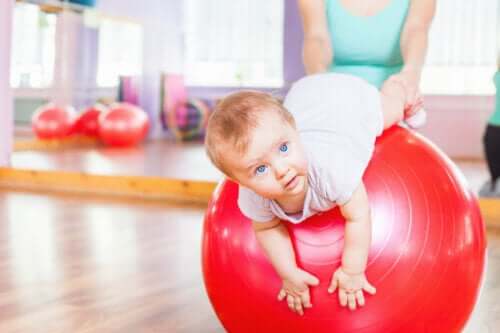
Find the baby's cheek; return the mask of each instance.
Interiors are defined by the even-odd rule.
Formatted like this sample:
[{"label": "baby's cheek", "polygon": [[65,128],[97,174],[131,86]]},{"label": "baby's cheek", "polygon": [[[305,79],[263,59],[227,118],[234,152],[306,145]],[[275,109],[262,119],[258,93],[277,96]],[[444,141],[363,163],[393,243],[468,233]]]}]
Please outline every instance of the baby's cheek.
[{"label": "baby's cheek", "polygon": [[302,145],[298,144],[295,150],[295,164],[298,169],[304,173],[307,172],[308,168],[308,161],[306,157],[306,154]]},{"label": "baby's cheek", "polygon": [[300,156],[297,162],[297,165],[301,172],[302,171],[303,173],[307,172],[308,167],[308,163],[307,159],[303,156]]}]

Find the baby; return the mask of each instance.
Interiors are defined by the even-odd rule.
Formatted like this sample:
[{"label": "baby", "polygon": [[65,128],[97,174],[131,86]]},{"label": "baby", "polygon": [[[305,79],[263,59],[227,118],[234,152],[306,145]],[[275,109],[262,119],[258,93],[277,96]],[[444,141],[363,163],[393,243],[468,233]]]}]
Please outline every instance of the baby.
[{"label": "baby", "polygon": [[[238,204],[242,213],[252,221],[257,240],[282,280],[282,287],[278,295],[279,301],[286,299],[290,310],[302,315],[305,308],[311,307],[309,287],[318,285],[318,278],[296,266],[295,256],[288,232],[282,221],[300,223],[316,213],[326,211],[338,205],[346,223],[341,266],[333,272],[328,292],[332,293],[337,289],[340,304],[353,310],[365,303],[365,292],[373,295],[376,291],[366,278],[365,273],[371,240],[371,220],[369,202],[362,177],[372,155],[376,138],[383,130],[404,119],[405,89],[402,83],[392,80],[387,81],[380,91],[359,78],[343,74],[328,73],[307,76],[294,84],[282,104],[267,93],[252,91],[241,91],[225,97],[218,105],[209,119],[206,140],[207,154],[216,167],[228,177],[239,184]],[[415,117],[418,113],[411,111],[407,116]]]}]

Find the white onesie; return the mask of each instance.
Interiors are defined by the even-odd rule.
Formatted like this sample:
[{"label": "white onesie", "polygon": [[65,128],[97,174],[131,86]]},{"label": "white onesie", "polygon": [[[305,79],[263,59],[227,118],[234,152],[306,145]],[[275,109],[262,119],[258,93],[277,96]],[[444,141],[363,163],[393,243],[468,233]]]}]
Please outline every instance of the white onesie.
[{"label": "white onesie", "polygon": [[295,223],[299,223],[314,214],[331,209],[336,205],[341,205],[347,202],[356,188],[361,183],[363,174],[372,156],[376,137],[383,132],[383,120],[379,90],[362,79],[350,75],[334,73],[327,73],[307,76],[294,83],[284,101],[284,106],[293,114],[308,161],[308,179],[309,185],[302,212],[295,214],[288,214],[283,211],[276,201],[264,198],[247,188],[239,186],[238,204],[242,213],[251,220],[258,222],[268,222],[275,217]]}]

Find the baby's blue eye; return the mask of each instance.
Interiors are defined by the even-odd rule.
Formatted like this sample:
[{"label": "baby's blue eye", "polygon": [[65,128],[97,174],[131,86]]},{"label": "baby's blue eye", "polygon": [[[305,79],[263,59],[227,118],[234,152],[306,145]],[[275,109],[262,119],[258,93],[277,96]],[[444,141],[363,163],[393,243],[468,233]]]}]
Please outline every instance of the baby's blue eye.
[{"label": "baby's blue eye", "polygon": [[282,152],[286,152],[288,151],[288,147],[287,143],[285,143],[280,146],[280,151]]},{"label": "baby's blue eye", "polygon": [[263,174],[267,169],[268,168],[264,165],[260,165],[262,166],[257,167],[255,172],[257,173],[255,174]]}]

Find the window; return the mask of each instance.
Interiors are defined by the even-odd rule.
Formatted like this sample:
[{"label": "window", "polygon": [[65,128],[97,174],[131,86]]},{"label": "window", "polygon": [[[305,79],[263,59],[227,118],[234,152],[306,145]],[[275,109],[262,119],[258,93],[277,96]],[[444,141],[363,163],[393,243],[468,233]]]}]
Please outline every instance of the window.
[{"label": "window", "polygon": [[281,87],[283,83],[283,42],[284,0],[185,0],[185,67],[186,84],[198,86],[232,86]]},{"label": "window", "polygon": [[143,51],[142,42],[142,27],[140,24],[128,21],[109,18],[102,18],[100,22],[99,32],[97,85],[101,87],[110,87],[117,86],[119,82],[119,76],[123,75],[128,76],[142,75],[142,55]]},{"label": "window", "polygon": [[11,58],[12,59],[10,83],[12,88],[46,88],[52,86],[55,58],[56,30],[56,15],[42,12],[38,5],[20,3],[16,3],[14,8],[13,23],[13,32]]},{"label": "window", "polygon": [[497,42],[499,37],[497,30],[498,20],[498,0],[438,0],[437,5],[437,10],[430,33],[427,61],[422,78],[422,92],[429,94],[444,94],[485,95],[494,94],[495,90],[492,79],[497,67]]}]

